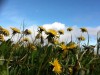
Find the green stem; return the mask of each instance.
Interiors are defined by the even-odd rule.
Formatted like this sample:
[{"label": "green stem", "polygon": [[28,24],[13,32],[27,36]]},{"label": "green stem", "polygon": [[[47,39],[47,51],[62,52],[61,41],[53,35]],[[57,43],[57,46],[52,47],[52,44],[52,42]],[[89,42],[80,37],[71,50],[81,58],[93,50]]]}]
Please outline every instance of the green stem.
[{"label": "green stem", "polygon": [[[72,41],[72,33],[71,35],[71,43]],[[70,31],[70,33],[71,33],[71,32]]]},{"label": "green stem", "polygon": [[7,75],[9,75],[9,65],[11,57],[12,57],[13,51],[12,51],[8,60],[7,65]]},{"label": "green stem", "polygon": [[43,58],[39,67],[39,69],[37,73],[37,75],[40,75],[41,67],[42,69],[42,64],[46,56],[47,49],[46,49],[44,54],[45,54],[43,57]]},{"label": "green stem", "polygon": [[88,39],[87,45],[89,45],[89,33],[87,31]]},{"label": "green stem", "polygon": [[100,37],[99,36],[99,32],[97,32],[97,56],[99,53],[99,41]]}]

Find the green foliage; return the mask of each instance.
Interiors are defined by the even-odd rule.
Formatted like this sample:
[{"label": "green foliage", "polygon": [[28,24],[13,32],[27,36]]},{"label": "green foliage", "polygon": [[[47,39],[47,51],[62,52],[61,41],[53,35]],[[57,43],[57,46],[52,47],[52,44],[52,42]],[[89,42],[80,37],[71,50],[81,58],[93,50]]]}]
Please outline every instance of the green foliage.
[{"label": "green foliage", "polygon": [[[36,37],[35,40],[33,42],[25,41],[21,41],[21,39],[28,35],[30,35],[29,34],[21,36],[21,37],[16,43],[11,41],[11,40],[15,34],[9,39],[6,41],[0,42],[0,75],[57,75],[59,74],[52,70],[55,68],[55,65],[58,67],[57,63],[55,64],[50,64],[50,62],[55,60],[55,59],[59,60],[59,62],[62,68],[61,67],[61,71],[60,75],[99,75],[100,73],[100,56],[94,54],[94,49],[89,45],[83,46],[83,48],[80,44],[81,41],[80,40],[78,44],[75,44],[78,42],[73,42],[71,38],[71,42],[64,44],[66,43],[62,42],[57,44],[54,43],[55,38],[58,39],[60,38],[55,37],[56,34],[52,36],[50,36],[53,32],[51,34],[50,30],[48,34],[47,34],[51,39],[52,37],[52,42],[47,38],[48,39],[48,43],[45,45],[43,45],[44,42],[41,43],[41,41],[36,41],[37,39]],[[43,29],[41,26],[42,30],[42,31],[39,31],[40,37],[42,37],[42,34]],[[37,38],[39,39],[43,41],[45,39],[41,38]],[[61,45],[67,46],[65,48],[61,47]],[[17,34],[17,31],[16,32]],[[71,37],[72,39],[72,36]]]}]

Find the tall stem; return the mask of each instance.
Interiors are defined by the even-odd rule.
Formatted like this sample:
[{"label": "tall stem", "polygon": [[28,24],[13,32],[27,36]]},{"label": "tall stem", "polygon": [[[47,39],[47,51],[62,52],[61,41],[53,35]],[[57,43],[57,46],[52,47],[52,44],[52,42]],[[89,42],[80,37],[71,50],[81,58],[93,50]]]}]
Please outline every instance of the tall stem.
[{"label": "tall stem", "polygon": [[100,39],[98,35],[99,33],[97,31],[97,56],[99,53],[99,39]]},{"label": "tall stem", "polygon": [[89,33],[87,31],[88,39],[87,45],[89,45]]},{"label": "tall stem", "polygon": [[70,31],[71,37],[71,43],[72,41],[72,35]]}]

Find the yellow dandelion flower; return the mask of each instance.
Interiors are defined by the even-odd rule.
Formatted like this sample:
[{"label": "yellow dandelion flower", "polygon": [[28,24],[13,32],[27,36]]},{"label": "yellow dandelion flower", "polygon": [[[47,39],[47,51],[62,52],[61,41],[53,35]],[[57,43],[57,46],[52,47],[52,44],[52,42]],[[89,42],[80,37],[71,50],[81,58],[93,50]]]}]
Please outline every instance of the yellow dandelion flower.
[{"label": "yellow dandelion flower", "polygon": [[20,30],[14,27],[13,29],[11,26],[11,28],[13,32],[12,34],[20,33]]},{"label": "yellow dandelion flower", "polygon": [[26,46],[31,50],[36,50],[37,49],[36,46],[30,43]]},{"label": "yellow dandelion flower", "polygon": [[79,41],[84,41],[85,39],[85,37],[81,36],[79,37],[78,38]]},{"label": "yellow dandelion flower", "polygon": [[66,29],[68,30],[66,31],[70,31],[74,30],[70,27]]},{"label": "yellow dandelion flower", "polygon": [[71,44],[69,47],[69,49],[74,49],[78,46],[75,44]]},{"label": "yellow dandelion flower", "polygon": [[23,34],[28,35],[32,34],[32,32],[30,30],[26,29],[23,33]]},{"label": "yellow dandelion flower", "polygon": [[4,40],[4,36],[0,34],[0,42],[3,42]]},{"label": "yellow dandelion flower", "polygon": [[29,40],[29,38],[25,37],[27,38],[23,38],[22,41],[28,42]]},{"label": "yellow dandelion flower", "polygon": [[64,34],[64,30],[59,30],[59,32],[58,30],[59,34]]},{"label": "yellow dandelion flower", "polygon": [[49,29],[46,33],[48,35],[52,36],[56,36],[57,35],[57,31],[53,29]]},{"label": "yellow dandelion flower", "polygon": [[60,46],[62,50],[67,50],[67,46],[65,44],[61,44],[61,46]]},{"label": "yellow dandelion flower", "polygon": [[36,48],[33,44],[31,47],[32,50],[36,50]]},{"label": "yellow dandelion flower", "polygon": [[8,30],[3,28],[2,30],[2,34],[5,36],[9,36],[10,34]]},{"label": "yellow dandelion flower", "polygon": [[80,28],[81,30],[81,32],[87,32],[87,29],[85,28]]},{"label": "yellow dandelion flower", "polygon": [[56,58],[54,61],[55,62],[51,62],[49,63],[53,66],[53,70],[51,70],[58,74],[59,74],[63,71],[61,70],[62,68],[60,64]]},{"label": "yellow dandelion flower", "polygon": [[70,65],[68,68],[70,74],[72,75],[73,69],[72,65],[71,67]]},{"label": "yellow dandelion flower", "polygon": [[59,41],[55,39],[54,40],[54,44],[59,44]]},{"label": "yellow dandelion flower", "polygon": [[41,31],[45,31],[45,28],[43,26],[39,26],[40,30]]}]

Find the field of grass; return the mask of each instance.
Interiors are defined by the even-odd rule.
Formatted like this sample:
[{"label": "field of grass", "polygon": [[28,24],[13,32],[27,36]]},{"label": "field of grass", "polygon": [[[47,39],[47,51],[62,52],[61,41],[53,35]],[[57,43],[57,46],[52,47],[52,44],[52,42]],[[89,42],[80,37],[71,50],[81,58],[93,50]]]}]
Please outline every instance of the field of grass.
[{"label": "field of grass", "polygon": [[[28,37],[32,34],[32,31],[31,31],[27,29],[23,29],[23,31],[18,30],[20,29],[15,28],[11,28],[12,32],[12,34],[10,34],[8,30],[2,27],[0,27],[0,75],[100,75],[100,55],[93,52],[95,52],[94,50],[95,46],[91,45],[90,46],[89,39],[89,34],[87,29],[85,28],[80,28],[81,33],[86,33],[88,37],[88,38],[83,38],[85,37],[81,34],[77,39],[77,42],[75,42],[71,39],[73,38],[71,34],[71,38],[70,42],[59,42],[60,35],[63,35],[65,31],[61,30],[57,31],[53,29],[46,30],[46,29],[41,26],[39,26],[37,32],[38,30],[38,34],[35,37],[35,39],[31,39],[31,43]],[[12,41],[12,38],[17,35],[15,34],[19,34],[21,35],[19,39],[17,39],[17,42]],[[89,41],[87,43],[82,45],[81,42],[82,42],[86,39]],[[71,32],[73,29],[69,27],[69,28],[65,29],[69,32]],[[6,40],[3,38],[7,36],[12,36],[8,39]],[[45,39],[43,33],[43,32],[47,35]],[[46,40],[47,40],[47,42],[43,41]]]}]

